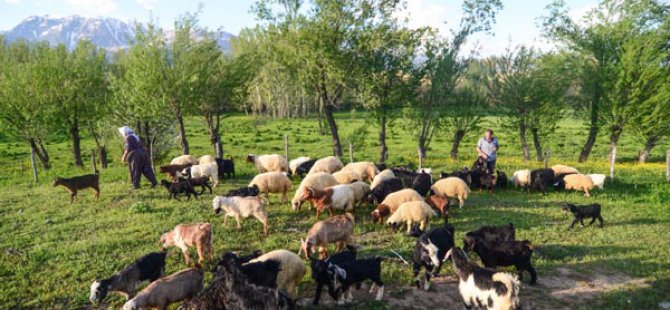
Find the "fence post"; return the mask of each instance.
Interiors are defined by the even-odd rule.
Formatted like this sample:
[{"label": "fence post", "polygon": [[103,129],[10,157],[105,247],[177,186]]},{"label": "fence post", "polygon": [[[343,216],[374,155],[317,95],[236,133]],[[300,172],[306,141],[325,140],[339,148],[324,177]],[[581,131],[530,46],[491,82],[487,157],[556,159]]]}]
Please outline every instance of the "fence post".
[{"label": "fence post", "polygon": [[549,157],[549,155],[550,153],[548,148],[545,149],[544,160],[544,165],[545,169],[548,169]]},{"label": "fence post", "polygon": [[35,151],[32,147],[30,157],[33,175],[35,183],[38,183],[38,174],[35,157]]},{"label": "fence post", "polygon": [[666,151],[666,178],[669,183],[670,181],[670,149]]},{"label": "fence post", "polygon": [[91,157],[93,172],[93,174],[96,174],[97,170],[96,163],[95,149],[92,149]]},{"label": "fence post", "polygon": [[350,163],[354,162],[353,149],[353,145],[350,141],[349,146],[349,151]]},{"label": "fence post", "polygon": [[289,138],[288,134],[285,134],[284,140],[285,146],[285,157],[287,162],[289,162]]},{"label": "fence post", "polygon": [[612,148],[612,153],[610,159],[610,177],[613,181],[614,179],[615,165],[616,159],[616,155],[617,149],[616,145],[613,145]]}]

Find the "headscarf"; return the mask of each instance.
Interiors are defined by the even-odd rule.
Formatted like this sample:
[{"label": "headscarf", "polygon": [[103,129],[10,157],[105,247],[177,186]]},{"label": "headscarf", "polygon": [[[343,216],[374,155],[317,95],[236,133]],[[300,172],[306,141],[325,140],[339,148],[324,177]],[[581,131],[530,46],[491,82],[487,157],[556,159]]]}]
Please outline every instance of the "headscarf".
[{"label": "headscarf", "polygon": [[128,126],[125,126],[118,128],[119,133],[124,137],[128,136],[126,135],[134,134],[133,130],[129,127]]}]

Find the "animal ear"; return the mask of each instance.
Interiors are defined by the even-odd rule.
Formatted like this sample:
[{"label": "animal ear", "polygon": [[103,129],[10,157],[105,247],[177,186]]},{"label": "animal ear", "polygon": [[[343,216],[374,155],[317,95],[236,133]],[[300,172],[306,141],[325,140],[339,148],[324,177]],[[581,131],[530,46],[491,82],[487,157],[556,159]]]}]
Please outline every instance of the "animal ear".
[{"label": "animal ear", "polygon": [[449,249],[449,250],[446,254],[443,260],[444,261],[448,260],[451,257],[453,248],[451,249]]}]

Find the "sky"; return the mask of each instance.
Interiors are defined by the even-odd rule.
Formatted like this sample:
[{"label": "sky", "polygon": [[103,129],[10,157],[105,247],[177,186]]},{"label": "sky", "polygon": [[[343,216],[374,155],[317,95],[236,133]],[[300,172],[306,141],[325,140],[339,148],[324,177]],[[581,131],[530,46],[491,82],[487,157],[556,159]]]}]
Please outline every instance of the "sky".
[{"label": "sky", "polygon": [[[197,1],[175,0],[0,0],[0,31],[9,30],[31,15],[49,15],[59,17],[78,15],[93,17],[98,16],[107,16],[129,21],[146,22],[153,19],[166,28],[170,28],[174,20],[186,12],[196,12],[201,4],[203,9],[199,15],[200,24],[210,29],[221,29],[236,35],[241,28],[252,27],[258,22],[249,9],[255,0],[203,0]],[[472,37],[468,43],[468,50],[475,51],[484,56],[503,53],[506,48],[523,44],[545,50],[550,50],[554,46],[541,38],[541,31],[538,25],[538,18],[544,14],[546,6],[551,0],[503,0],[504,8],[498,15],[493,35],[479,34]],[[407,8],[400,16],[408,18],[408,26],[412,27],[431,26],[437,28],[443,33],[448,33],[449,29],[457,27],[460,17],[462,0],[406,0]],[[577,19],[597,5],[598,0],[565,0],[572,17]]]}]

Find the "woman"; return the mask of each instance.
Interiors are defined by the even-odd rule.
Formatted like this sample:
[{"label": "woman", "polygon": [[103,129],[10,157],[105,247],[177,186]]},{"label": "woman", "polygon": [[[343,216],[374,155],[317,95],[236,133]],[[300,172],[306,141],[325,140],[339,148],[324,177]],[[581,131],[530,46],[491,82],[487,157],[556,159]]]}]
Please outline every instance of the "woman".
[{"label": "woman", "polygon": [[152,188],[158,184],[152,168],[148,154],[144,149],[137,135],[136,136],[130,127],[124,126],[118,129],[120,133],[124,138],[125,141],[124,152],[121,158],[122,161],[128,161],[131,178],[134,189],[139,189],[141,176],[142,174],[152,183]]}]

